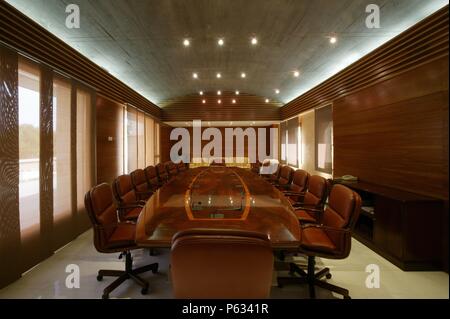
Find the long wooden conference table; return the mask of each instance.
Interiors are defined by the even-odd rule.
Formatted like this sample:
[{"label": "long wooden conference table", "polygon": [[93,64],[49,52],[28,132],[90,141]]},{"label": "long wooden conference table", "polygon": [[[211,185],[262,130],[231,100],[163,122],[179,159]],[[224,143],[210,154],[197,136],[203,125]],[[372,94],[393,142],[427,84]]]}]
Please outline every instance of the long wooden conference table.
[{"label": "long wooden conference table", "polygon": [[142,247],[171,247],[172,236],[183,229],[198,228],[233,229],[254,231],[267,234],[273,248],[286,250],[298,248],[300,238],[300,229],[298,220],[294,213],[291,205],[283,194],[257,174],[241,168],[221,167],[210,166],[190,169],[177,175],[155,192],[147,202],[138,219],[136,233],[136,242]]}]

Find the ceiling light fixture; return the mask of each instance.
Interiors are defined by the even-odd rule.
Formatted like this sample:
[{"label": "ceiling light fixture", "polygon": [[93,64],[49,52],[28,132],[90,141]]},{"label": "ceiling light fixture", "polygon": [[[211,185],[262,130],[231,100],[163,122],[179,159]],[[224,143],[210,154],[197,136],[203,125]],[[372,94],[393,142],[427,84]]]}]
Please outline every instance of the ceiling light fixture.
[{"label": "ceiling light fixture", "polygon": [[294,71],[293,73],[294,77],[299,77],[300,73],[299,71]]},{"label": "ceiling light fixture", "polygon": [[238,95],[241,93],[239,91],[235,91],[235,94]]},{"label": "ceiling light fixture", "polygon": [[269,99],[265,99],[265,103],[269,103]]},{"label": "ceiling light fixture", "polygon": [[236,100],[234,98],[232,101],[233,104],[236,104]]},{"label": "ceiling light fixture", "polygon": [[275,89],[275,93],[278,94],[280,93],[280,90],[279,89]]},{"label": "ceiling light fixture", "polygon": [[254,45],[258,44],[258,41],[256,37],[253,37],[251,40],[251,44]]},{"label": "ceiling light fixture", "polygon": [[223,46],[224,44],[224,40],[225,39],[221,38],[217,40],[219,41],[217,42],[219,46]]},{"label": "ceiling light fixture", "polygon": [[220,99],[217,101],[219,105],[220,103],[221,105],[222,101]]},{"label": "ceiling light fixture", "polygon": [[200,91],[199,94],[202,95],[204,94],[203,91]]},{"label": "ceiling light fixture", "polygon": [[219,89],[217,92],[217,95],[221,95],[222,93]]},{"label": "ceiling light fixture", "polygon": [[241,74],[241,78],[246,78],[246,73],[242,72]]},{"label": "ceiling light fixture", "polygon": [[221,78],[221,73],[217,73],[216,76],[217,78]]},{"label": "ceiling light fixture", "polygon": [[184,39],[183,44],[185,47],[191,46],[190,45],[190,40],[188,39]]},{"label": "ceiling light fixture", "polygon": [[198,74],[197,73],[193,73],[192,75],[194,79],[197,79],[198,78]]},{"label": "ceiling light fixture", "polygon": [[329,40],[331,44],[335,44],[337,42],[337,38],[334,36],[332,36],[332,38],[331,36]]},{"label": "ceiling light fixture", "polygon": [[206,102],[205,98],[204,100],[203,98],[202,103],[205,104]]}]

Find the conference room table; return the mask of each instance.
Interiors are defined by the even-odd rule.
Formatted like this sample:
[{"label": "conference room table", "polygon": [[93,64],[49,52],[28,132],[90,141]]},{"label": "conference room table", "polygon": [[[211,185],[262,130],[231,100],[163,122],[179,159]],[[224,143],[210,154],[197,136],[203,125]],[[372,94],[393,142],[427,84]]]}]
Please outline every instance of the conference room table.
[{"label": "conference room table", "polygon": [[166,248],[171,247],[172,237],[179,231],[194,228],[233,229],[259,232],[267,235],[274,250],[294,250],[298,248],[301,234],[298,220],[290,203],[285,196],[262,177],[246,169],[234,167],[210,166],[189,169],[173,177],[150,197],[139,216],[136,229],[136,241],[139,246],[153,248]]}]

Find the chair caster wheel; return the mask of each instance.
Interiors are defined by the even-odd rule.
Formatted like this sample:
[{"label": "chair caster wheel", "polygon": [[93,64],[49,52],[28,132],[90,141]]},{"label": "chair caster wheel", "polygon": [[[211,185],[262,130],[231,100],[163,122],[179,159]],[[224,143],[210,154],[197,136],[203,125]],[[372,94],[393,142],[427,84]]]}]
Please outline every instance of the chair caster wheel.
[{"label": "chair caster wheel", "polygon": [[102,275],[97,275],[96,279],[98,280],[96,281],[102,281],[103,277]]},{"label": "chair caster wheel", "polygon": [[109,299],[109,294],[106,294],[106,293],[102,295],[102,299]]},{"label": "chair caster wheel", "polygon": [[148,286],[146,287],[141,289],[141,293],[142,295],[146,295],[148,292]]},{"label": "chair caster wheel", "polygon": [[327,280],[328,279],[331,279],[332,277],[332,275],[330,273],[325,276]]},{"label": "chair caster wheel", "polygon": [[157,265],[152,269],[152,273],[155,274],[158,272],[158,265]]}]

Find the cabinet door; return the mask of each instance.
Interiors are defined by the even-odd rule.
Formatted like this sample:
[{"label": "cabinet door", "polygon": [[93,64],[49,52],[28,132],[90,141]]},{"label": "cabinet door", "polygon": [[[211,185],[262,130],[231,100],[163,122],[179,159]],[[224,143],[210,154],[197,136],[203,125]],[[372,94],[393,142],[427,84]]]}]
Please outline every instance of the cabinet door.
[{"label": "cabinet door", "polygon": [[403,256],[403,243],[402,236],[403,238],[402,225],[402,203],[400,202],[377,195],[375,198],[374,212],[375,210],[374,237],[374,243],[381,248],[382,248],[390,254],[401,259]]}]

